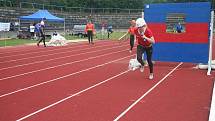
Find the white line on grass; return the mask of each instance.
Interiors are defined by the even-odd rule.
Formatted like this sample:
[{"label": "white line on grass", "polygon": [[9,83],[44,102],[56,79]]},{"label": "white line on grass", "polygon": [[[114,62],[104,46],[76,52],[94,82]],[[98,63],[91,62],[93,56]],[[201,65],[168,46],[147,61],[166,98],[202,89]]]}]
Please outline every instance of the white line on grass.
[{"label": "white line on grass", "polygon": [[96,68],[104,66],[108,64],[113,63],[117,61],[122,60],[129,57],[133,56],[135,55],[128,55],[130,56],[126,56],[122,58],[121,58],[111,61],[110,61],[106,63],[105,63],[95,66],[85,69],[84,69],[80,71],[69,74],[64,76],[60,77],[50,80],[40,83],[39,83],[35,85],[30,86],[25,88],[20,89],[12,92],[1,95],[0,98],[11,95],[16,93],[30,89],[35,87],[43,85],[48,83],[53,82],[57,80],[58,80],[68,77],[78,74],[80,74],[80,73],[88,71]]},{"label": "white line on grass", "polygon": [[[7,63],[17,61],[23,60],[36,58],[41,57],[47,57],[47,56],[60,54],[72,52],[80,51],[84,50],[88,50],[93,49],[91,48],[86,48],[88,49],[85,48],[83,49],[72,50],[60,52],[48,54],[45,55],[33,56],[30,57],[17,59],[4,61],[2,62],[0,62],[0,64],[3,63]],[[112,44],[110,45],[106,45],[102,46],[94,47],[93,48],[99,48],[109,46],[114,46]]]},{"label": "white line on grass", "polygon": [[161,83],[171,74],[180,66],[183,64],[182,62],[180,63],[173,69],[164,77],[156,84],[151,88],[144,94],[132,104],[124,111],[116,118],[115,117],[114,121],[117,121],[122,117],[130,110],[132,109],[130,108],[132,108],[139,102],[147,95]]},{"label": "white line on grass", "polygon": [[52,107],[65,101],[73,97],[85,92],[98,86],[109,81],[122,75],[130,71],[128,70],[125,71],[120,73],[116,75],[101,82],[87,88],[72,95],[58,101],[45,107],[34,112],[21,118],[16,120],[17,121],[21,121],[32,116],[41,112]]},{"label": "white line on grass", "polygon": [[40,61],[36,61],[31,63],[27,63],[14,66],[7,67],[3,68],[0,68],[0,71],[8,69],[12,69],[13,68],[25,66],[30,65],[41,63],[42,63],[55,60],[66,58],[76,56],[87,54],[92,53],[98,52],[111,49],[116,48],[127,46],[125,45],[123,46],[117,46],[105,49],[101,49],[94,51],[90,51],[77,54],[67,56],[59,57],[54,58]]}]

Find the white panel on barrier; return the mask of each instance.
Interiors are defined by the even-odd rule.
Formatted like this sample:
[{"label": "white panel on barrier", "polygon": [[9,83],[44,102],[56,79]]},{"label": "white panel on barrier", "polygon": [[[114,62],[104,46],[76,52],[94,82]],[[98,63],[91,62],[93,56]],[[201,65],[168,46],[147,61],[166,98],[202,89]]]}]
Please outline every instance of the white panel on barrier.
[{"label": "white panel on barrier", "polygon": [[0,31],[9,31],[10,29],[10,23],[1,23],[0,21]]}]

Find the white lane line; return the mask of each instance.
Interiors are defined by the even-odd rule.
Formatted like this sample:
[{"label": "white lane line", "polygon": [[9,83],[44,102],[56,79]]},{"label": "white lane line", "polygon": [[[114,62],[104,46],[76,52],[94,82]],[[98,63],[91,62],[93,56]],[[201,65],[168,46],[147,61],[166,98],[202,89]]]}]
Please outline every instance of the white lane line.
[{"label": "white lane line", "polygon": [[50,108],[63,102],[71,98],[87,91],[96,87],[109,81],[122,75],[127,73],[128,72],[130,71],[128,70],[125,71],[120,73],[116,75],[101,82],[87,88],[76,93],[72,95],[62,99],[54,103],[47,106],[32,113],[21,118],[16,120],[17,121],[21,121],[26,119],[45,110]]},{"label": "white lane line", "polygon": [[[43,52],[47,52],[57,51],[61,51],[67,49],[73,49],[74,47],[74,49],[79,47],[81,46],[70,46],[66,47],[66,46],[63,48],[57,48],[51,49],[44,51],[45,49],[45,48],[39,51],[35,51],[36,49],[31,51],[34,51],[32,52],[28,52],[20,54],[9,55],[5,56],[1,56],[0,59],[3,58],[12,57],[24,55],[35,54]],[[86,46],[88,45],[84,45],[82,46]],[[24,50],[23,52],[25,52]]]},{"label": "white lane line", "polygon": [[58,80],[68,77],[78,74],[80,74],[80,73],[88,71],[93,69],[107,65],[113,63],[117,61],[122,60],[129,57],[133,56],[135,55],[128,55],[130,56],[126,56],[122,58],[121,58],[111,61],[110,61],[106,63],[105,63],[95,66],[85,69],[84,69],[80,71],[69,74],[64,76],[60,77],[50,80],[40,83],[27,87],[20,89],[17,90],[12,92],[1,95],[0,98],[11,95],[16,93],[30,89],[35,87],[43,85],[48,83],[53,82],[57,80]]},{"label": "white lane line", "polygon": [[210,110],[209,121],[215,121],[215,82],[214,80],[214,84],[212,97]]},{"label": "white lane line", "polygon": [[147,95],[161,83],[171,74],[180,66],[183,64],[182,62],[180,63],[173,69],[164,77],[156,84],[151,88],[144,94],[132,104],[124,111],[116,118],[115,117],[114,121],[117,121],[122,117],[130,110],[132,109],[130,108],[132,108],[139,102]]},{"label": "white lane line", "polygon": [[29,74],[30,74],[46,70],[55,68],[60,67],[67,65],[68,65],[84,61],[97,58],[113,54],[118,53],[125,51],[127,50],[120,50],[122,51],[118,51],[105,54],[97,56],[91,57],[84,59],[71,62],[62,64],[60,65],[53,66],[41,69],[28,72],[20,74],[15,75],[2,78],[0,78],[0,81],[7,79],[9,79],[22,76]]},{"label": "white lane line", "polygon": [[[43,50],[34,52],[26,53],[12,55],[6,56],[1,56],[0,59],[2,58],[11,57],[17,56],[24,55],[34,54],[44,52],[45,49],[46,51],[45,52],[57,51],[61,51],[67,49],[72,49],[79,48],[85,46],[89,47],[88,46],[90,45],[84,45],[80,44],[80,47],[77,43],[78,46],[65,46],[64,48],[60,48],[52,49],[48,50],[44,48]],[[101,41],[101,44],[98,45],[105,45],[103,44],[108,42],[106,42],[102,43]]]},{"label": "white lane line", "polygon": [[[23,46],[19,47],[21,46],[16,47],[18,46],[10,46],[11,48],[6,47],[2,48],[0,46],[0,49],[12,49],[12,50],[0,53],[0,55],[7,54],[12,54],[18,51],[21,52],[27,52],[31,51],[31,52],[35,49],[39,47],[35,46],[36,44],[35,42],[35,45]],[[70,47],[74,45],[82,45],[87,43],[88,42],[83,42],[81,43],[77,43],[67,44],[69,45],[65,47]],[[25,48],[25,50],[24,51],[20,51],[18,50],[22,49]],[[54,48],[51,50],[58,50],[58,48]],[[45,48],[41,48],[40,50],[42,51],[43,49],[47,49]],[[26,48],[27,46],[27,50]],[[32,48],[33,47],[35,48]]]},{"label": "white lane line", "polygon": [[17,61],[29,59],[41,57],[44,57],[52,55],[56,55],[66,53],[80,51],[85,50],[89,50],[93,48],[95,49],[98,48],[109,46],[115,46],[112,44],[108,45],[110,44],[106,45],[100,46],[96,47],[98,46],[90,48],[85,49],[87,48],[82,49],[72,50],[60,52],[48,54],[44,55],[34,56],[23,58],[18,59],[8,60],[0,62],[0,64],[3,63],[7,63]]},{"label": "white lane line", "polygon": [[[12,50],[0,53],[0,55],[7,54],[12,54],[18,51],[20,52],[24,52],[25,53],[30,51],[31,52],[39,47],[35,46],[36,44],[35,42],[35,45],[29,46],[28,47],[26,46],[21,46],[23,47],[18,46],[20,47],[11,46],[11,48],[5,47],[1,48],[0,46],[0,49],[5,49],[3,50],[8,49],[12,49]],[[65,45],[66,49],[68,46],[68,48],[82,46],[88,46],[84,44],[88,44],[89,43],[84,41],[82,42],[69,42],[69,43],[66,47]],[[100,43],[98,44],[103,43],[109,42],[111,41],[104,40],[100,40],[95,43]],[[41,50],[36,52],[43,52],[41,51],[46,50],[46,48],[42,48],[38,49]],[[59,50],[59,48],[56,48],[52,47],[54,48],[50,50]],[[18,50],[22,49],[25,48],[25,50],[24,51],[20,51]],[[73,45],[77,45],[78,46],[73,46]],[[33,49],[31,48],[34,47]],[[27,50],[26,48],[27,47]]]},{"label": "white lane line", "polygon": [[77,54],[67,56],[59,57],[54,58],[40,61],[36,61],[31,63],[27,63],[14,66],[7,67],[3,68],[0,68],[0,71],[4,70],[9,69],[20,67],[30,65],[41,63],[42,63],[55,60],[66,58],[76,56],[87,54],[92,53],[98,52],[111,49],[122,47],[127,46],[125,45],[123,46],[117,46],[105,49],[101,49],[94,51],[90,51]]}]

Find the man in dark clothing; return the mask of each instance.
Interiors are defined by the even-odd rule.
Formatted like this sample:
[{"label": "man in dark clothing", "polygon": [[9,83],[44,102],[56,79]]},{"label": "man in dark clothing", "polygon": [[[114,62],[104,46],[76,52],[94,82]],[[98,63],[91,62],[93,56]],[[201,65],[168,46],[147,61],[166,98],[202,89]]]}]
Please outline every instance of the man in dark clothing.
[{"label": "man in dark clothing", "polygon": [[107,29],[108,35],[108,40],[110,38],[110,34],[113,33],[113,29],[112,25],[109,25]]},{"label": "man in dark clothing", "polygon": [[180,21],[176,26],[176,29],[177,33],[182,33],[183,28],[181,24],[180,25]]},{"label": "man in dark clothing", "polygon": [[38,36],[39,34],[39,40],[37,44],[38,47],[40,43],[41,42],[43,41],[44,45],[45,48],[46,46],[45,42],[45,38],[44,27],[45,27],[44,23],[39,23],[35,25],[35,30],[37,33]]}]

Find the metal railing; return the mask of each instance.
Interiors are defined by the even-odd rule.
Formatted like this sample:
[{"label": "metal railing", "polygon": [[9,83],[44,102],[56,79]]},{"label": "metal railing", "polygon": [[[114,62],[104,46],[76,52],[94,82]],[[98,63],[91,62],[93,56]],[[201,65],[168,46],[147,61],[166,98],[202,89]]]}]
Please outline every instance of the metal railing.
[{"label": "metal railing", "polygon": [[4,0],[0,0],[0,7],[13,7],[14,6],[11,1]]},{"label": "metal railing", "polygon": [[92,8],[76,7],[69,7],[53,5],[42,4],[27,2],[20,2],[19,8],[25,8],[42,9],[46,9],[54,11],[68,12],[72,12],[87,13],[91,14],[98,13],[113,13],[111,14],[117,13],[115,14],[122,13],[128,13],[126,14],[141,12],[144,10],[142,9],[129,9],[113,8]]}]

